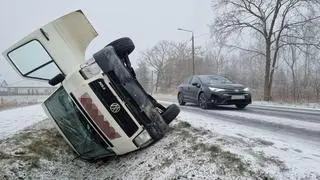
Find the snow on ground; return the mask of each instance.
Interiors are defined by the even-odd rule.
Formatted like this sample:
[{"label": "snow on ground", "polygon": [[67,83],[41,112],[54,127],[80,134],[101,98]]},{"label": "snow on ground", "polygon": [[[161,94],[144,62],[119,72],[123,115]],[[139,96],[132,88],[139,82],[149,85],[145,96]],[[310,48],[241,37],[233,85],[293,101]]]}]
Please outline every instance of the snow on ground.
[{"label": "snow on ground", "polygon": [[[280,134],[276,132],[272,133],[263,130],[242,125],[229,123],[225,121],[205,115],[200,115],[185,111],[182,111],[179,116],[180,118],[189,123],[194,127],[201,128],[229,137],[233,137],[233,141],[238,140],[238,143],[227,145],[229,150],[234,153],[244,156],[245,159],[252,159],[252,156],[263,155],[275,161],[281,162],[282,170],[284,170],[286,175],[291,178],[302,177],[314,174],[320,175],[320,143],[316,142],[303,140],[287,135]],[[273,168],[270,169],[266,168],[267,171],[271,176],[276,177],[284,173]],[[243,144],[247,144],[247,147],[239,148],[240,142],[246,142]],[[233,113],[232,111],[222,113]]]},{"label": "snow on ground", "polygon": [[[202,112],[206,110],[196,109],[199,113],[186,110],[182,110],[177,120],[173,122],[167,135],[161,140],[150,147],[124,156],[112,158],[94,163],[90,163],[80,160],[63,140],[54,127],[52,121],[40,121],[47,118],[40,105],[34,105],[4,111],[0,111],[0,168],[0,179],[16,179],[20,178],[39,179],[119,179],[240,179],[262,179],[271,177],[277,179],[320,179],[320,142],[316,141],[301,139],[275,131],[265,130],[226,121]],[[216,113],[249,118],[259,121],[262,116],[236,111],[213,111]],[[292,123],[292,119],[273,119],[267,116],[262,118],[263,120],[276,123],[288,123],[299,127],[299,122]],[[308,122],[303,126],[319,131],[318,126]],[[38,123],[14,135],[11,134],[37,122]]]},{"label": "snow on ground", "polygon": [[270,101],[272,102],[262,101],[253,101],[253,105],[259,105],[268,106],[275,107],[273,106],[280,107],[285,107],[296,108],[303,109],[301,108],[310,109],[320,109],[320,103],[294,103],[278,102],[274,102]]},{"label": "snow on ground", "polygon": [[201,129],[193,128],[188,123],[177,120],[172,123],[165,137],[158,142],[147,148],[118,157],[114,157],[93,163],[86,162],[76,157],[69,146],[65,142],[53,126],[51,121],[46,120],[15,135],[0,142],[0,179],[108,179],[126,179],[130,180],[141,179],[241,179],[265,179],[271,177],[264,172],[262,167],[251,168],[250,162],[244,161],[237,155],[226,150],[219,143],[224,138],[214,133]]},{"label": "snow on ground", "polygon": [[41,107],[42,106],[38,104],[36,105],[22,107],[6,110],[0,111],[0,139],[8,136],[13,134],[18,131],[23,129],[31,125],[43,120],[47,118],[46,114],[44,112]]}]

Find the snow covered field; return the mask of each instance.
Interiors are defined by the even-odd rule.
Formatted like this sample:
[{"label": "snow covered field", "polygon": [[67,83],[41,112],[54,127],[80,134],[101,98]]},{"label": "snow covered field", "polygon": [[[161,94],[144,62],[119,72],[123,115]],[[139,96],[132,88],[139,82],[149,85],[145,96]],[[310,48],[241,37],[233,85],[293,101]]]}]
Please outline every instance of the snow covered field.
[{"label": "snow covered field", "polygon": [[18,105],[23,104],[33,104],[42,102],[49,96],[47,95],[23,95],[19,96],[0,96],[0,98],[1,102],[6,103],[13,103]]},{"label": "snow covered field", "polygon": [[47,118],[47,117],[39,104],[35,105],[16,108],[8,110],[0,111],[0,139],[1,139],[16,132],[36,123],[43,120]]},{"label": "snow covered field", "polygon": [[[0,111],[1,120],[0,125],[0,165],[0,178],[15,179],[19,177],[35,179],[84,179],[184,179],[261,179],[267,178],[282,179],[320,179],[320,112],[316,110],[302,109],[294,109],[290,107],[264,106],[259,104],[259,107],[253,106],[241,111],[226,107],[208,110],[203,110],[193,105],[182,106],[180,116],[170,126],[169,133],[161,140],[150,147],[127,155],[93,163],[89,163],[76,158],[72,151],[64,142],[55,129],[51,121],[45,120],[46,116],[39,105]],[[163,104],[167,105],[173,102],[171,97],[164,96],[159,98]],[[37,122],[38,123],[15,135],[13,133]]]}]

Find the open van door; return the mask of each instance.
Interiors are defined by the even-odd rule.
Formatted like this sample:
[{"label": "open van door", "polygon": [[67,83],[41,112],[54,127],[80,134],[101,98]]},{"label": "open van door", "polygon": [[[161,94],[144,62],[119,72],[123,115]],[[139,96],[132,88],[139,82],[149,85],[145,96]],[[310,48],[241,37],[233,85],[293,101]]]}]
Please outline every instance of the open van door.
[{"label": "open van door", "polygon": [[58,74],[62,74],[66,75],[74,69],[72,68],[85,62],[85,52],[87,47],[90,43],[98,34],[82,12],[83,11],[78,10],[62,17],[44,26],[30,34],[8,49],[3,54],[7,60],[22,77],[43,80],[48,80],[54,77]]}]

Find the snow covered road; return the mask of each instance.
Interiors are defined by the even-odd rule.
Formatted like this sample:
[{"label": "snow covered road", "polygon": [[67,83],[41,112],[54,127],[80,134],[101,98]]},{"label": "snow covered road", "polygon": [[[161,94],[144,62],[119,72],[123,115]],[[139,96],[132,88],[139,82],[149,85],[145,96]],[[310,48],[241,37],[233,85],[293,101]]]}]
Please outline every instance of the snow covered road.
[{"label": "snow covered road", "polygon": [[[235,144],[229,145],[231,152],[239,154],[250,159],[248,155],[248,151],[255,153],[262,153],[269,157],[273,157],[284,163],[290,172],[297,175],[291,178],[299,177],[303,177],[308,174],[320,174],[320,110],[310,109],[303,109],[284,107],[257,105],[249,105],[245,110],[239,110],[231,106],[226,106],[214,108],[207,110],[203,110],[196,106],[188,103],[186,106],[181,106],[180,119],[186,121],[195,127],[212,131],[221,135],[234,138],[251,145],[247,148],[240,148]],[[156,97],[160,102],[166,105],[177,102],[169,98]],[[258,146],[263,143],[266,146]],[[272,173],[273,169],[268,172]]]}]

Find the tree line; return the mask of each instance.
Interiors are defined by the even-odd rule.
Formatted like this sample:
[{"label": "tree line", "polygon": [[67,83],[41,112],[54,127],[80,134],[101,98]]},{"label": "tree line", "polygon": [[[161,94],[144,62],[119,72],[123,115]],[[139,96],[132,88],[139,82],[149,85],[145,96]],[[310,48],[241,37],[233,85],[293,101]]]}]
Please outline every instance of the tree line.
[{"label": "tree line", "polygon": [[[252,89],[255,99],[270,100],[320,102],[320,61],[319,57],[320,43],[320,19],[319,10],[320,0],[277,0],[273,1],[253,0],[216,0],[211,2],[216,16],[210,28],[211,32],[210,44],[205,47],[195,47],[195,68],[196,74],[219,74],[239,83],[247,85]],[[192,61],[191,46],[189,42],[179,42],[161,41],[153,47],[144,51],[141,55],[137,69],[137,76],[143,86],[150,91],[163,92],[172,92],[185,78],[190,76],[192,71]]]}]

